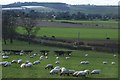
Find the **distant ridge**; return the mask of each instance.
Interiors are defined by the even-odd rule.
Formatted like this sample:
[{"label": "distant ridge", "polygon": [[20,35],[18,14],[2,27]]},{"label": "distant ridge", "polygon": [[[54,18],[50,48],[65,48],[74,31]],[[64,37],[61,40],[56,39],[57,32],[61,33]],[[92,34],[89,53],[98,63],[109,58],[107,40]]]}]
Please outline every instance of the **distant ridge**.
[{"label": "distant ridge", "polygon": [[29,6],[41,6],[46,7],[53,10],[58,11],[70,11],[72,13],[79,12],[83,12],[87,14],[87,13],[90,14],[118,14],[118,6],[116,5],[117,6],[113,5],[115,6],[109,5],[102,6],[104,5],[100,6],[101,5],[70,5],[65,3],[61,3],[55,2],[57,3],[51,2],[39,2],[41,3],[37,2],[27,2],[21,3],[23,2],[16,2],[18,3],[14,3],[6,5],[2,5],[2,8],[9,8],[14,7]]}]

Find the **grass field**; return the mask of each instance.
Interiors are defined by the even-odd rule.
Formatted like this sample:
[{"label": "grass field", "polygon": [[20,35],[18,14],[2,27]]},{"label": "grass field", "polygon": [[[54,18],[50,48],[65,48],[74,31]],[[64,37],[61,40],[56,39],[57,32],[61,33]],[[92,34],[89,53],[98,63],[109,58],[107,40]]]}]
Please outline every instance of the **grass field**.
[{"label": "grass field", "polygon": [[[45,35],[49,37],[54,36],[57,38],[78,38],[78,33],[80,33],[80,39],[93,40],[104,40],[107,38],[105,37],[110,37],[112,41],[113,40],[117,40],[118,38],[118,29],[98,29],[84,28],[53,28],[45,27],[41,27],[37,34],[37,36],[41,36]],[[24,28],[18,27],[17,30],[18,33],[26,34],[24,33],[26,32]]]},{"label": "grass field", "polygon": [[[60,56],[60,62],[59,66],[63,66],[69,69],[81,70],[86,69],[91,69],[89,70],[97,69],[101,69],[102,71],[100,75],[88,75],[88,77],[93,78],[116,78],[119,76],[117,75],[118,69],[118,61],[117,57],[113,57],[113,53],[100,52],[92,51],[88,51],[74,50],[70,59],[68,60],[65,59],[65,57]],[[37,44],[34,44],[28,45],[28,43],[21,41],[14,41],[14,44],[11,44],[3,45],[3,49],[17,49],[24,50],[29,49],[34,50],[34,52],[40,53],[39,51],[44,49],[46,50],[50,50],[50,52],[47,59],[44,58],[39,65],[36,65],[31,68],[20,68],[20,65],[16,64],[12,64],[12,66],[8,67],[4,67],[2,68],[3,74],[3,78],[62,78],[73,77],[71,76],[67,76],[51,75],[49,73],[50,70],[46,70],[44,69],[47,64],[50,63],[56,66],[55,61],[56,61],[53,50],[67,50],[67,49],[52,47],[45,46]],[[18,59],[29,60],[32,62],[39,59],[39,56],[37,56],[31,59],[30,57],[29,59],[29,55],[20,56],[18,55],[10,55],[10,58],[8,59],[3,59],[3,61],[10,61],[14,59]],[[79,65],[81,60],[86,60],[90,61],[90,64],[86,65]],[[117,63],[115,65],[111,65],[111,62],[114,61]],[[104,61],[108,61],[108,65],[107,63],[106,65],[102,63]],[[88,57],[83,56],[87,53],[88,55]],[[115,52],[114,54],[116,54]]]},{"label": "grass field", "polygon": [[72,22],[81,23],[85,25],[94,25],[98,24],[100,26],[109,26],[111,28],[118,28],[118,21],[115,21],[111,20],[107,21],[95,20],[56,20],[54,21],[61,22],[61,21],[68,22]]}]

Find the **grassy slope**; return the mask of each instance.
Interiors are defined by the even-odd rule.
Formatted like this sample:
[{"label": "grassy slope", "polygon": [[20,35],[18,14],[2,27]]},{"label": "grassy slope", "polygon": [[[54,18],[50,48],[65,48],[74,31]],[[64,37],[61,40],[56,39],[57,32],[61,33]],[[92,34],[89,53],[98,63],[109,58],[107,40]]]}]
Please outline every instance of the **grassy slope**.
[{"label": "grassy slope", "polygon": [[[101,69],[102,71],[103,72],[99,75],[89,75],[89,77],[98,77],[96,78],[100,77],[105,78],[105,77],[114,78],[118,76],[117,74],[118,68],[117,62],[118,64],[117,58],[113,57],[113,54],[103,52],[87,51],[79,51],[77,50],[72,53],[71,59],[67,60],[65,60],[65,57],[60,57],[60,62],[61,62],[60,66],[65,66],[66,68],[78,70],[89,69],[91,70],[96,69]],[[12,45],[11,44],[5,45],[3,45],[3,49],[30,49],[34,50],[39,53],[39,50],[42,49],[49,49],[50,51],[48,58],[48,61],[47,59],[43,59],[39,65],[36,65],[31,68],[27,68],[23,69],[20,68],[20,65],[16,64],[14,64],[10,67],[4,67],[3,70],[3,75],[1,75],[5,78],[42,78],[40,77],[44,78],[48,77],[49,78],[59,78],[66,77],[68,76],[64,76],[60,77],[59,75],[49,75],[49,70],[45,70],[44,68],[48,63],[52,63],[55,67],[56,66],[55,61],[56,61],[55,58],[54,53],[53,51],[58,49],[60,48],[52,47],[42,46],[38,44],[31,44],[29,47],[28,43],[19,41],[14,41],[16,42]],[[14,59],[23,59],[24,61],[26,60],[30,60],[32,62],[39,59],[39,57],[37,56],[31,59],[28,55],[24,56],[19,56],[11,55],[9,59],[7,60],[10,61]],[[80,61],[83,61],[81,60],[86,60],[90,61],[90,64],[86,65],[79,65]],[[101,63],[105,60],[106,61],[108,61],[108,64],[105,65]],[[111,65],[111,61],[115,61],[116,63],[116,65]],[[89,54],[88,58],[84,57],[85,53],[87,53]]]},{"label": "grassy slope", "polygon": [[[108,36],[113,40],[117,40],[118,38],[118,29],[96,29],[82,28],[53,28],[45,27],[41,27],[39,33],[38,31],[37,36],[41,36],[45,35],[50,37],[54,35],[54,36],[64,38],[77,38],[78,36],[78,32],[80,32],[80,39],[84,39],[99,40],[97,39],[102,40],[106,40],[104,39]],[[18,27],[17,32],[21,33],[25,33],[25,30],[21,28],[19,28]]]}]

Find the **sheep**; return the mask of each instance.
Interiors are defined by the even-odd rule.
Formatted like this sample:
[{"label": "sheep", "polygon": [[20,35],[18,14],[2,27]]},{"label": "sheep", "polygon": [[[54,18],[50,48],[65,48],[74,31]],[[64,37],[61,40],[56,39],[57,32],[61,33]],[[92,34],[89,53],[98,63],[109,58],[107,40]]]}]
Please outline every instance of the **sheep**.
[{"label": "sheep", "polygon": [[90,70],[84,70],[84,72],[87,72],[85,73],[90,74]]},{"label": "sheep", "polygon": [[80,77],[81,76],[86,77],[87,73],[88,72],[83,71],[79,71],[76,75],[76,77]]},{"label": "sheep", "polygon": [[20,66],[21,68],[25,68],[26,66],[25,62],[24,64],[23,62]]},{"label": "sheep", "polygon": [[28,64],[30,61],[28,60],[24,63]]},{"label": "sheep", "polygon": [[20,56],[21,56],[25,53],[22,52],[20,52]]},{"label": "sheep", "polygon": [[50,74],[58,74],[60,70],[58,69],[52,69],[50,72]]},{"label": "sheep", "polygon": [[3,59],[8,59],[10,57],[8,56],[3,56],[2,55]]},{"label": "sheep", "polygon": [[32,67],[32,63],[30,62],[27,64],[25,64],[25,67]]},{"label": "sheep", "polygon": [[47,59],[48,59],[48,56],[44,57]]},{"label": "sheep", "polygon": [[56,61],[55,64],[60,64],[60,61]]},{"label": "sheep", "polygon": [[9,61],[3,61],[5,62],[0,62],[0,65],[4,65],[3,66]]},{"label": "sheep", "polygon": [[17,60],[12,60],[12,63],[17,63]]},{"label": "sheep", "polygon": [[43,56],[40,56],[40,61],[43,60]]},{"label": "sheep", "polygon": [[70,59],[70,57],[65,57],[67,61],[67,59]]},{"label": "sheep", "polygon": [[76,76],[79,71],[75,71],[73,74],[73,76]]},{"label": "sheep", "polygon": [[38,54],[35,53],[32,55],[36,56]]},{"label": "sheep", "polygon": [[115,62],[111,62],[112,65],[115,65]]},{"label": "sheep", "polygon": [[80,64],[89,64],[89,61],[81,61]]},{"label": "sheep", "polygon": [[101,72],[101,70],[94,70],[91,72],[91,76],[93,74],[100,74]]},{"label": "sheep", "polygon": [[49,55],[47,54],[49,53],[45,52],[45,56]]},{"label": "sheep", "polygon": [[41,62],[38,60],[34,62],[33,61],[33,65],[39,64]]},{"label": "sheep", "polygon": [[7,62],[4,66],[4,67],[11,66],[11,62]]},{"label": "sheep", "polygon": [[56,60],[59,60],[59,57],[56,57]]},{"label": "sheep", "polygon": [[103,61],[103,64],[107,64],[108,62],[107,61]]},{"label": "sheep", "polygon": [[112,56],[116,57],[118,55],[115,54]]},{"label": "sheep", "polygon": [[17,61],[19,65],[20,64],[22,63],[22,59],[20,59]]},{"label": "sheep", "polygon": [[76,70],[69,70],[69,74],[73,74],[75,71]]},{"label": "sheep", "polygon": [[64,67],[62,67],[61,70],[60,76],[67,74],[68,77],[69,75],[69,70]]},{"label": "sheep", "polygon": [[53,65],[51,64],[47,64],[45,68],[46,69],[53,69]]},{"label": "sheep", "polygon": [[89,54],[85,54],[85,57],[89,56],[87,55]]},{"label": "sheep", "polygon": [[56,67],[53,68],[55,69],[59,69],[60,70],[61,69],[60,66],[56,66]]},{"label": "sheep", "polygon": [[30,58],[33,58],[35,56],[31,55]]}]

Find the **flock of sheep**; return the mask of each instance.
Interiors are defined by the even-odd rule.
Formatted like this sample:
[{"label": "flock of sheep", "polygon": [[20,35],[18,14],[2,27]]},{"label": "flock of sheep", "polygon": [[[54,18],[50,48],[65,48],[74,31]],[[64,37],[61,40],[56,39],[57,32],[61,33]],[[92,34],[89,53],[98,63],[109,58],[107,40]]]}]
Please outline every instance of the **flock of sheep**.
[{"label": "flock of sheep", "polygon": [[[100,69],[88,70],[89,69],[83,70],[77,70],[69,69],[65,67],[61,66],[63,67],[57,66],[54,67],[53,64],[47,64],[45,67],[45,69],[50,69],[49,73],[52,75],[57,74],[61,75],[59,76],[65,75],[70,76],[71,75],[76,77],[80,77],[81,76],[85,77],[90,74],[92,75],[93,74],[100,74],[101,72],[101,70]],[[41,55],[43,56],[38,55],[41,57],[39,59],[33,62],[33,63],[28,60],[26,61],[21,60],[23,59],[13,60],[10,62],[6,61],[0,62],[0,66],[1,65],[5,67],[11,66],[14,62],[15,63],[20,64],[20,67],[23,68],[29,68],[33,66],[33,65],[37,65],[40,64],[40,63],[43,59],[44,58],[48,59],[48,53],[45,53],[45,56]],[[5,59],[7,59],[11,56],[5,55],[8,53],[6,52],[4,53],[0,53],[2,54],[2,58]],[[60,64],[59,58],[61,57],[56,56],[56,59],[55,64]],[[87,61],[82,61],[80,62],[81,66],[83,64],[88,64],[91,62]],[[35,54],[30,55],[30,58],[32,58],[36,56],[37,54],[38,53],[33,53]],[[18,54],[21,56],[25,55],[24,54],[24,51],[22,51]],[[103,64],[108,64],[108,62],[107,61],[103,61]],[[111,62],[112,66],[113,65],[117,64],[115,62]],[[65,57],[66,60],[71,58],[70,55],[69,57]],[[89,56],[87,55],[89,54],[85,54],[85,57]],[[113,56],[115,57],[118,56],[114,54]]]}]

